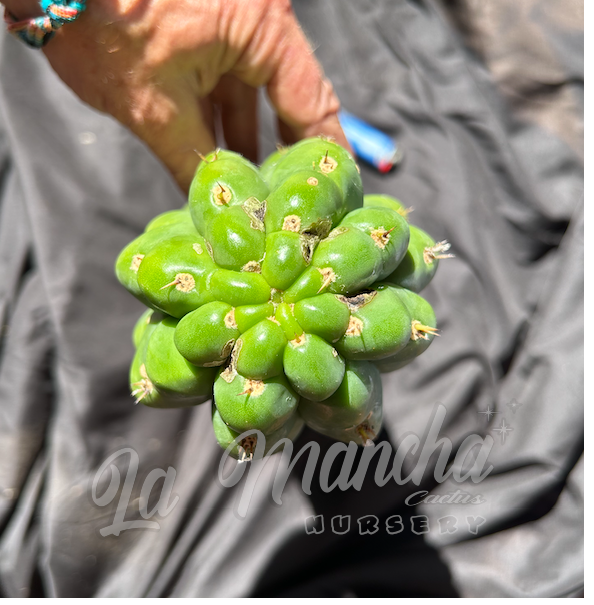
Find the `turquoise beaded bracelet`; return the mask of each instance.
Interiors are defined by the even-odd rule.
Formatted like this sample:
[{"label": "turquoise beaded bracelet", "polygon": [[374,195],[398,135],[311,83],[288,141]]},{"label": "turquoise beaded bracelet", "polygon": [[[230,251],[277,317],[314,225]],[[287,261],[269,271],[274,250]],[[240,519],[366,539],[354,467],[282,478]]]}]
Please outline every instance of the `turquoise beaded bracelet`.
[{"label": "turquoise beaded bracelet", "polygon": [[86,0],[73,1],[69,0],[40,0],[40,5],[45,15],[29,19],[20,20],[5,9],[4,18],[9,32],[13,34],[30,46],[36,48],[41,48],[52,38],[56,31],[66,23],[76,20],[86,8]]}]

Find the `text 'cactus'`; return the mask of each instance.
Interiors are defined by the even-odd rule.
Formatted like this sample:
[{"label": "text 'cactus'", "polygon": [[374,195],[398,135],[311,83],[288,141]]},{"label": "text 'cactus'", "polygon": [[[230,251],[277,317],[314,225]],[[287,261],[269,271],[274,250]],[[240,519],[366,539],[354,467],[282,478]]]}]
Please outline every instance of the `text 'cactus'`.
[{"label": "text 'cactus'", "polygon": [[218,442],[240,460],[251,459],[255,446],[254,434],[238,441],[240,433],[257,429],[267,436],[266,451],[282,438],[294,439],[304,425],[335,439],[364,445],[376,437],[382,425],[382,393],[380,372],[401,368],[427,349],[437,332],[435,315],[429,303],[418,294],[434,276],[440,258],[448,257],[449,244],[432,240],[429,234],[407,223],[408,210],[396,199],[383,195],[364,195],[358,168],[348,151],[325,138],[311,138],[274,153],[259,168],[234,152],[218,150],[204,157],[194,176],[187,207],[159,215],[120,254],[115,267],[118,280],[148,307],[132,332],[136,351],[130,372],[131,391],[137,402],[156,408],[192,407],[213,397],[213,428]]}]

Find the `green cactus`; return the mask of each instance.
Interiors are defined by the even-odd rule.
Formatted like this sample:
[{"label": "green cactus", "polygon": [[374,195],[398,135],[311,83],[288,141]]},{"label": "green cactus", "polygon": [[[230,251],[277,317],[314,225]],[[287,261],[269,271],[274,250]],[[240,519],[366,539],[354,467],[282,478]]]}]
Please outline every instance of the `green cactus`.
[{"label": "green cactus", "polygon": [[284,350],[283,363],[285,372],[292,386],[299,395],[315,401],[322,401],[332,395],[340,385],[344,376],[345,368],[345,363],[334,347],[318,336],[305,333],[288,343]]},{"label": "green cactus", "polygon": [[388,208],[394,210],[400,214],[408,221],[409,214],[414,209],[408,208],[400,201],[390,196],[382,194],[368,194],[364,196],[363,207]]},{"label": "green cactus", "polygon": [[340,226],[354,227],[366,234],[372,239],[381,256],[381,263],[378,280],[388,276],[396,269],[406,253],[409,243],[409,227],[405,218],[397,211],[387,208],[366,207],[357,209],[346,215]]},{"label": "green cactus", "polygon": [[202,306],[187,314],[181,319],[175,332],[174,342],[179,352],[192,364],[203,367],[212,367],[221,365],[226,362],[240,334],[235,319],[235,313],[232,306],[222,301],[213,301]]},{"label": "green cactus", "polygon": [[[224,421],[216,407],[213,405],[212,421],[215,437],[220,446],[226,450],[232,443],[233,446],[230,451],[230,455],[242,462],[248,461],[253,458],[258,442],[257,434],[255,432],[246,436],[242,439],[238,439],[241,433],[230,428]],[[304,426],[304,423],[299,414],[295,411],[280,428],[268,434],[264,434],[266,442],[263,454],[267,455],[270,450],[280,441],[285,438],[292,441],[297,438]],[[283,451],[283,446],[281,445],[275,448],[275,451]]]},{"label": "green cactus", "polygon": [[337,390],[328,398],[320,402],[302,399],[299,406],[300,415],[308,426],[318,432],[342,441],[349,441],[353,434],[364,443],[369,439],[376,438],[376,433],[369,422],[375,407],[381,404],[382,387],[380,373],[373,363],[365,361],[347,361],[343,380]]},{"label": "green cactus", "polygon": [[266,254],[261,268],[262,274],[271,287],[280,290],[287,290],[307,267],[307,260],[303,252],[302,238],[299,233],[283,230],[268,234],[266,238]]},{"label": "green cactus", "polygon": [[419,294],[432,280],[437,270],[439,259],[450,258],[454,255],[446,254],[451,245],[446,241],[435,242],[426,232],[414,226],[410,226],[410,242],[404,258],[392,273],[385,277],[385,281],[402,287]]},{"label": "green cactus", "polygon": [[205,402],[210,398],[216,370],[211,368],[199,368],[189,363],[178,351],[174,344],[174,337],[177,320],[170,317],[159,318],[157,314],[153,314],[147,323],[137,349],[130,371],[130,381],[131,391],[137,403],[141,402],[149,407],[165,408],[189,407]]},{"label": "green cactus", "polygon": [[165,225],[146,231],[135,239],[122,250],[116,261],[115,270],[117,278],[126,289],[147,306],[151,306],[150,302],[144,295],[138,282],[138,273],[145,256],[154,248],[163,243],[167,243],[171,238],[184,235],[191,236],[196,233],[193,226],[184,222],[183,224]]},{"label": "green cactus", "polygon": [[414,292],[398,286],[389,286],[400,298],[406,307],[412,319],[411,324],[411,336],[405,347],[393,355],[382,359],[377,362],[378,368],[383,372],[393,371],[407,365],[426,350],[438,334],[435,314],[430,304],[420,296]]},{"label": "green cactus", "polygon": [[439,259],[447,256],[448,242],[435,243],[426,233],[408,223],[409,208],[387,195],[364,195],[358,168],[348,152],[328,139],[314,137],[273,153],[259,169],[237,153],[218,150],[202,158],[191,187],[188,206],[155,217],[144,232],[123,250],[115,264],[118,280],[149,307],[134,327],[133,340],[137,350],[130,371],[131,390],[136,400],[152,407],[183,407],[199,404],[214,396],[212,421],[217,442],[237,459],[251,459],[257,445],[253,437],[236,440],[243,431],[259,430],[267,437],[266,452],[278,438],[295,438],[305,422],[310,428],[336,439],[366,445],[378,435],[382,421],[380,372],[402,367],[424,352],[437,334],[435,316],[429,303],[417,294],[433,277]]},{"label": "green cactus", "polygon": [[149,308],[140,316],[135,325],[133,329],[132,336],[132,340],[133,344],[136,349],[138,348],[140,344],[148,326],[151,322],[151,319],[155,311]]},{"label": "green cactus", "polygon": [[358,167],[349,153],[341,146],[330,140],[321,137],[306,139],[294,145],[279,157],[279,161],[273,165],[271,170],[267,170],[268,182],[272,190],[281,185],[294,173],[301,170],[312,170],[318,174],[327,176],[337,185],[342,195],[343,202],[340,216],[341,216],[363,205],[363,187]]},{"label": "green cactus", "polygon": [[351,312],[349,325],[345,333],[336,344],[336,348],[345,358],[359,360],[379,360],[393,355],[405,347],[410,339],[412,318],[407,308],[398,295],[386,286],[378,286],[377,289],[351,297],[345,299]]},{"label": "green cactus", "polygon": [[219,372],[214,384],[214,400],[223,420],[233,429],[239,432],[252,429],[260,430],[265,434],[279,429],[296,410],[298,401],[298,397],[289,384],[286,378],[282,375],[262,380],[249,379],[239,374],[231,368],[227,368]]},{"label": "green cactus", "polygon": [[207,285],[211,277],[216,271],[216,266],[206,251],[204,241],[197,233],[192,236],[178,236],[159,243],[146,254],[138,270],[137,281],[143,295],[152,307],[174,317],[180,318],[194,309],[213,300]]},{"label": "green cactus", "polygon": [[254,198],[260,201],[265,200],[269,192],[269,188],[260,176],[257,167],[244,159],[228,152],[219,152],[207,157],[199,166],[190,188],[189,199],[189,206],[192,219],[198,232],[203,235],[206,228],[212,219],[232,207],[238,205],[244,205],[249,199]]},{"label": "green cactus", "polygon": [[[186,205],[184,208],[177,210],[173,210],[165,212],[152,219],[145,227],[145,233],[161,227],[171,227],[175,225],[184,225],[193,227],[193,224],[191,216],[189,212],[189,206]],[[191,228],[190,231],[194,231]]]},{"label": "green cactus", "polygon": [[254,325],[241,335],[236,344],[236,366],[239,373],[249,379],[262,380],[283,374],[283,352],[287,344],[287,339],[279,323],[273,318],[267,318]]}]

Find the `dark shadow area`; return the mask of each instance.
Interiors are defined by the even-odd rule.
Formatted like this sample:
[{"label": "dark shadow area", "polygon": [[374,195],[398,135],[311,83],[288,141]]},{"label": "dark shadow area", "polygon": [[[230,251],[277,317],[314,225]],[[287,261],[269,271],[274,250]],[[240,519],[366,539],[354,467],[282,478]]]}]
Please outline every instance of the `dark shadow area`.
[{"label": "dark shadow area", "polygon": [[[422,535],[417,535],[411,531],[411,517],[419,514],[415,507],[404,505],[405,496],[422,489],[428,489],[435,484],[434,479],[418,486],[410,483],[400,486],[392,479],[380,488],[373,479],[381,456],[377,453],[371,460],[360,491],[351,487],[342,492],[338,487],[327,493],[320,488],[320,462],[316,467],[309,498],[316,514],[324,517],[324,532],[317,534],[307,534],[305,528],[270,557],[270,563],[263,571],[251,596],[260,597],[458,597],[452,582],[449,570],[434,548],[425,543]],[[320,445],[322,458],[335,441],[306,429],[295,444],[295,451],[299,451],[306,443],[316,440]],[[376,515],[378,530],[373,534],[361,535],[358,520],[367,515]],[[333,533],[330,520],[338,515],[351,517],[349,531],[343,535]],[[388,442],[393,448],[387,469],[391,469],[397,448],[384,428],[375,443]],[[306,467],[307,457],[298,460],[291,476],[300,482]],[[344,455],[338,455],[330,473],[330,483],[338,477]],[[388,527],[394,531],[398,526],[392,521],[387,525],[386,520],[395,515],[400,515],[403,529],[400,533],[389,533]],[[357,468],[364,448],[359,447],[353,469]]]},{"label": "dark shadow area", "polygon": [[480,532],[481,536],[488,535],[507,530],[517,526],[536,521],[548,514],[553,509],[566,486],[572,469],[577,465],[584,452],[584,438],[576,442],[575,447],[572,452],[568,455],[567,462],[563,467],[563,471],[557,481],[546,485],[544,490],[540,492],[534,492],[526,507],[521,510],[517,515],[501,519],[501,522],[495,526],[490,527],[488,531]]}]

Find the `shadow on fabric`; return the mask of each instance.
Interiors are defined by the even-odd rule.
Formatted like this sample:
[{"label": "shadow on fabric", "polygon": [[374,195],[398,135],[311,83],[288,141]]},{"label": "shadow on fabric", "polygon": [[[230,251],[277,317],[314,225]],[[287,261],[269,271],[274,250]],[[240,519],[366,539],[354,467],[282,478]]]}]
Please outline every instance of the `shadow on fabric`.
[{"label": "shadow on fabric", "polygon": [[[322,533],[308,535],[305,531],[294,536],[270,557],[268,566],[264,568],[252,593],[253,597],[459,597],[452,583],[450,572],[436,550],[426,543],[422,535],[416,535],[410,530],[411,524],[410,518],[416,514],[415,507],[403,505],[406,496],[420,489],[430,489],[429,485],[399,485],[390,480],[382,487],[378,487],[373,480],[379,456],[373,456],[360,491],[351,487],[345,491],[335,490],[325,493],[320,486],[318,464],[312,481],[310,501],[316,515],[323,515],[325,523],[329,527],[331,517],[351,515],[350,529],[346,535],[337,535],[328,528]],[[306,429],[295,443],[295,453],[307,443],[316,440],[320,445],[322,458],[335,441]],[[372,535],[360,535],[357,519],[365,515],[376,515],[379,520],[379,530]],[[400,533],[392,535],[386,531],[386,518],[400,514],[405,529]],[[302,480],[308,458],[300,457],[292,474],[297,481]],[[396,448],[387,431],[383,429],[376,443],[387,441],[392,445],[391,466]],[[340,454],[330,472],[330,482],[337,478],[344,455]],[[357,467],[363,448],[359,448],[353,468]]]}]

